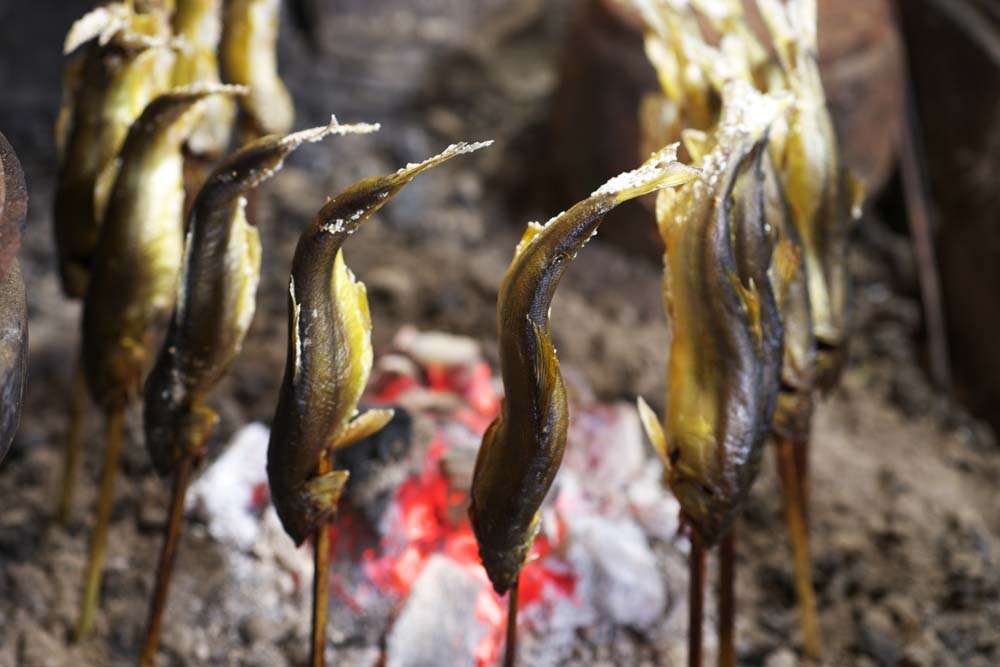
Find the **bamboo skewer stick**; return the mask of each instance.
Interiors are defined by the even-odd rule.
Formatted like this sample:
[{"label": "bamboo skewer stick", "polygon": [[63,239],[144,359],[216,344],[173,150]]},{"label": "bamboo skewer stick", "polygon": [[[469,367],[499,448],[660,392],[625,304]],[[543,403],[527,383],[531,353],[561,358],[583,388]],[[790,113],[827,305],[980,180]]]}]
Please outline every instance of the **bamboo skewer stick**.
[{"label": "bamboo skewer stick", "polygon": [[82,445],[84,415],[87,399],[87,389],[83,368],[82,357],[78,355],[72,384],[69,411],[69,420],[66,438],[62,475],[57,503],[56,518],[60,525],[66,526],[72,509],[78,475]]},{"label": "bamboo skewer stick", "polygon": [[[324,523],[317,528],[314,535],[314,573],[313,596],[312,641],[310,663],[311,667],[323,667],[325,662],[326,633],[329,601],[329,566],[330,544],[329,525]],[[330,473],[332,468],[329,453],[322,456],[317,472],[318,476]]]},{"label": "bamboo skewer stick", "polygon": [[508,595],[508,619],[506,633],[506,642],[504,663],[504,667],[514,667],[517,663],[517,624],[518,604],[519,576],[511,588]]},{"label": "bamboo skewer stick", "polygon": [[785,513],[793,555],[795,585],[798,598],[805,652],[808,657],[814,660],[820,660],[822,654],[821,637],[816,602],[811,573],[811,559],[807,527],[802,511],[802,502],[799,483],[796,478],[796,468],[793,442],[783,437],[779,442],[776,449],[784,499]]},{"label": "bamboo skewer stick", "polygon": [[706,553],[701,539],[696,533],[692,533],[691,541],[689,579],[689,619],[688,642],[688,667],[702,667],[702,642],[703,610],[706,562]]},{"label": "bamboo skewer stick", "polygon": [[793,442],[793,448],[796,476],[798,484],[800,508],[807,531],[809,527],[810,473],[810,450],[811,444],[809,438],[800,442]]},{"label": "bamboo skewer stick", "polygon": [[723,539],[720,548],[720,581],[718,594],[719,616],[719,650],[718,663],[719,667],[736,667],[735,634],[735,594],[734,590],[735,578],[736,526],[734,525]]},{"label": "bamboo skewer stick", "polygon": [[181,459],[175,473],[168,523],[165,528],[165,536],[160,555],[147,626],[147,630],[140,661],[140,667],[150,667],[154,666],[162,629],[162,622],[183,521],[186,494],[197,460],[191,456]]},{"label": "bamboo skewer stick", "polygon": [[106,416],[106,437],[107,443],[101,472],[99,493],[96,512],[97,516],[91,539],[80,614],[74,637],[77,642],[87,638],[92,628],[99,598],[101,577],[106,556],[106,543],[114,492],[115,479],[117,474],[123,439],[124,409],[115,407]]}]

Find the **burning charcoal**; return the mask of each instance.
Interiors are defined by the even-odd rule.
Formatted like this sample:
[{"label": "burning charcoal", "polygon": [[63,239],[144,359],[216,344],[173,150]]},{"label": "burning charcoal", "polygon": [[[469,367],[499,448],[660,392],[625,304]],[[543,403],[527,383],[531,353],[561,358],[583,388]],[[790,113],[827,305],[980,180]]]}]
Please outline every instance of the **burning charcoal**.
[{"label": "burning charcoal", "polygon": [[5,457],[19,425],[27,368],[28,326],[25,289],[20,269],[15,256],[19,244],[27,206],[27,192],[23,173],[16,155],[4,136],[0,133],[0,406],[0,462]]},{"label": "burning charcoal", "polygon": [[476,601],[482,589],[481,581],[451,558],[435,554],[428,561],[413,587],[407,600],[388,636],[386,647],[386,667],[432,667],[468,665],[476,664],[475,652],[477,645],[490,629],[476,617]]},{"label": "burning charcoal", "polygon": [[610,518],[598,515],[580,515],[568,514],[566,518],[571,562],[583,558],[590,559],[593,576],[591,596],[592,602],[603,615],[620,625],[646,629],[659,619],[665,609],[666,599],[666,585],[656,559],[641,529],[633,520],[621,517]]},{"label": "burning charcoal", "polygon": [[413,442],[413,419],[407,410],[399,406],[392,406],[393,416],[381,430],[361,440],[338,451],[338,462],[350,475],[351,482],[345,489],[344,497],[365,519],[370,527],[377,527],[384,512],[396,489],[407,471],[403,464],[410,455]]}]

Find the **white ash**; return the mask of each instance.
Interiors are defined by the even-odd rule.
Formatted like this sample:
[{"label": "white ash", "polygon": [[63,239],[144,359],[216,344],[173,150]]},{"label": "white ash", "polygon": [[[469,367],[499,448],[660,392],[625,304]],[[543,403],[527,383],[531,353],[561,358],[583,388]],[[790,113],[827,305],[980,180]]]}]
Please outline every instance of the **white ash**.
[{"label": "white ash", "polygon": [[478,620],[475,613],[477,597],[482,589],[482,582],[467,570],[446,556],[433,555],[415,582],[406,603],[387,637],[386,667],[435,667],[447,665],[473,665],[476,646],[488,630],[487,626]]},{"label": "white ash", "polygon": [[207,523],[209,532],[214,539],[245,551],[253,547],[260,533],[260,519],[252,512],[254,491],[259,485],[267,483],[266,467],[269,430],[261,423],[251,423],[239,430],[226,450],[190,487],[186,503],[186,510],[198,513]]}]

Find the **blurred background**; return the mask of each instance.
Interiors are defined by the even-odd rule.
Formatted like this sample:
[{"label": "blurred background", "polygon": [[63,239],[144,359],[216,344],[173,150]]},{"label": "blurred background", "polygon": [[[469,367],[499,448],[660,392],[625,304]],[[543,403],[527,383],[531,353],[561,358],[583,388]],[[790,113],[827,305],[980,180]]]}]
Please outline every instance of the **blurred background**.
[{"label": "blurred background", "polygon": [[[819,3],[820,61],[844,159],[869,185],[866,213],[852,238],[853,326],[850,372],[816,414],[812,530],[817,583],[830,665],[994,665],[1000,663],[1000,497],[995,492],[1000,460],[994,429],[1000,427],[1000,219],[1000,9],[990,0],[907,0],[898,21],[886,0],[824,0]],[[496,369],[496,291],[526,221],[551,218],[639,160],[638,103],[658,83],[643,51],[639,24],[613,0],[306,0],[283,8],[278,67],[295,100],[297,129],[325,123],[332,112],[343,122],[380,122],[375,136],[334,138],[300,150],[259,195],[264,266],[255,321],[243,353],[209,401],[223,417],[210,445],[217,453],[248,422],[270,422],[285,359],[287,271],[300,229],[329,196],[361,177],[390,171],[438,152],[453,141],[495,139],[495,146],[417,179],[346,247],[348,262],[369,288],[377,352],[400,348],[398,331],[406,326],[467,336]],[[96,446],[87,452],[77,519],[66,529],[50,527],[80,307],[61,296],[50,228],[56,162],[53,131],[61,94],[62,40],[71,23],[92,6],[85,0],[0,1],[0,126],[23,162],[30,193],[28,225],[20,255],[30,302],[29,380],[20,433],[0,475],[0,665],[133,664],[166,495],[142,448],[139,414],[130,414],[122,493],[115,509],[104,618],[91,645],[68,648],[99,458]],[[659,409],[663,403],[667,340],[660,290],[660,246],[647,202],[621,206],[568,271],[553,309],[554,339],[566,373],[587,402],[618,405],[642,395]],[[307,606],[290,544],[263,552],[222,542],[197,519],[182,550],[162,665],[302,664]],[[748,508],[740,556],[740,665],[797,665],[795,606],[775,476],[767,464]],[[672,665],[683,639],[683,571],[668,571],[684,554],[674,537],[643,529],[644,539],[666,591],[655,619],[620,618],[599,606],[547,655],[544,622],[535,625],[538,664]],[[423,664],[391,650],[391,628],[406,606],[387,594],[378,612],[334,614],[331,652],[345,665]],[[914,177],[925,185],[927,236],[914,236],[899,162],[907,153],[916,156]],[[87,443],[99,443],[97,410],[88,417]],[[654,465],[650,448],[634,435],[642,465]],[[928,285],[936,287],[939,303],[922,304]]]}]

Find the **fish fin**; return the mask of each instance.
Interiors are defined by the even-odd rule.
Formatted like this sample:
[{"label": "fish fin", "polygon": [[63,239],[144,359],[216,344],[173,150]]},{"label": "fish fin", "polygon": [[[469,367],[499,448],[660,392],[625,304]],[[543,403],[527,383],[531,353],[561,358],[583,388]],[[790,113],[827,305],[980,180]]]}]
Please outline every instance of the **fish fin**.
[{"label": "fish fin", "polygon": [[791,286],[801,270],[801,251],[797,244],[787,238],[780,240],[775,249],[772,262],[775,270],[775,296],[780,309],[787,300]]},{"label": "fish fin", "polygon": [[[528,321],[534,338],[534,350],[533,369],[537,395],[540,400],[540,407],[539,422],[544,425],[548,424],[558,384],[561,380],[559,373],[556,351],[548,335],[538,323],[528,317]],[[542,435],[549,436],[548,432]]]},{"label": "fish fin", "polygon": [[199,460],[205,452],[205,444],[211,432],[219,420],[219,415],[213,410],[203,404],[196,403],[191,409],[186,425],[187,445],[187,454]]},{"label": "fish fin", "polygon": [[289,282],[290,318],[291,351],[293,355],[293,368],[294,370],[293,381],[297,383],[300,372],[302,361],[302,341],[299,329],[300,327],[300,313],[301,307],[297,302],[295,294],[295,285],[294,276],[291,276]]},{"label": "fish fin", "polygon": [[395,413],[393,409],[373,409],[360,414],[354,417],[332,445],[333,450],[348,446],[376,433],[386,426]]},{"label": "fish fin", "polygon": [[529,222],[519,242],[516,247],[514,257],[518,257],[523,251],[545,227],[544,225],[538,222]]},{"label": "fish fin", "polygon": [[664,466],[669,469],[671,465],[667,450],[667,445],[665,435],[661,424],[657,416],[654,411],[641,396],[637,398],[637,405],[640,421],[647,436],[663,462]]},{"label": "fish fin", "polygon": [[64,55],[71,53],[84,44],[98,37],[101,45],[105,44],[118,32],[127,28],[132,10],[123,3],[111,3],[94,9],[84,15],[73,23],[64,40],[63,51]]},{"label": "fish fin", "polygon": [[310,507],[317,517],[328,517],[334,512],[344,487],[349,479],[350,473],[346,470],[335,470],[314,477],[305,484],[304,494]]},{"label": "fish fin", "polygon": [[708,148],[709,138],[707,133],[699,130],[689,128],[682,131],[681,137],[683,144],[689,155],[693,163],[700,163],[708,152]]},{"label": "fish fin", "polygon": [[760,349],[762,342],[762,329],[760,299],[758,290],[752,278],[747,286],[743,285],[736,273],[730,273],[730,281],[739,299],[753,338],[756,349]]}]

